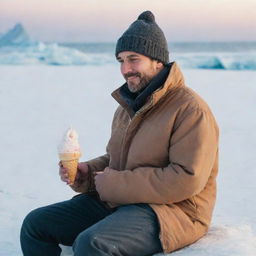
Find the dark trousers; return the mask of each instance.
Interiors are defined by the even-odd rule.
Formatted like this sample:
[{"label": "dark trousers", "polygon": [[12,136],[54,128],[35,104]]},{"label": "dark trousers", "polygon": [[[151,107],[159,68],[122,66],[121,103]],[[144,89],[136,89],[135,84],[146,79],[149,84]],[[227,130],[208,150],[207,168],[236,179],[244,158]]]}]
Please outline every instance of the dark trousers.
[{"label": "dark trousers", "polygon": [[75,197],[70,200],[36,209],[29,213],[24,220],[21,230],[21,245],[24,256],[58,256],[62,253],[59,244],[73,246],[74,256],[101,256],[105,255],[122,256],[144,256],[153,254],[162,251],[161,244],[159,238],[159,227],[156,215],[148,204],[136,204],[120,206],[114,210],[108,208],[100,201],[91,196],[81,194]]}]

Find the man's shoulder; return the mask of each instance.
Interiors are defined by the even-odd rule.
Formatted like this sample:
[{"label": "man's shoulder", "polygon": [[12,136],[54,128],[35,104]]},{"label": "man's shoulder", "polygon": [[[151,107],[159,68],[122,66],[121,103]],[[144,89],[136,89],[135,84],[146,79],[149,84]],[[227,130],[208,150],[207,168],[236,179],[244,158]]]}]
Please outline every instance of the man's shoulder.
[{"label": "man's shoulder", "polygon": [[187,86],[183,86],[179,88],[178,88],[172,98],[170,94],[169,101],[170,105],[174,104],[178,107],[176,108],[182,109],[187,112],[193,111],[194,110],[207,112],[211,112],[210,108],[206,101],[196,92],[194,90]]},{"label": "man's shoulder", "polygon": [[[213,113],[206,101],[196,92],[192,89],[186,86],[185,86],[181,88],[180,88],[175,97],[178,103],[177,105],[176,112],[177,115],[176,120],[178,122],[183,120],[189,117],[191,119],[195,118],[195,120],[204,116],[205,117],[217,128],[217,122]],[[171,108],[171,101],[169,101],[170,106]]]}]

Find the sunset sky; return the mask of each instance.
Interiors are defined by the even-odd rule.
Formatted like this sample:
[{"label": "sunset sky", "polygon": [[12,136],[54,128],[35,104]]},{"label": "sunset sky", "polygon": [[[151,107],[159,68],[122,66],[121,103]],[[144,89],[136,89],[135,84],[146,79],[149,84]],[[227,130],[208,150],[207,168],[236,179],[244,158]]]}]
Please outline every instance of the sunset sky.
[{"label": "sunset sky", "polygon": [[115,42],[117,39],[138,16],[143,10],[150,10],[155,14],[157,22],[165,33],[168,41],[256,41],[256,0],[150,0],[0,0],[0,33],[4,33],[18,22],[22,23],[32,38],[38,40],[47,41],[94,42],[99,41],[104,42]]}]

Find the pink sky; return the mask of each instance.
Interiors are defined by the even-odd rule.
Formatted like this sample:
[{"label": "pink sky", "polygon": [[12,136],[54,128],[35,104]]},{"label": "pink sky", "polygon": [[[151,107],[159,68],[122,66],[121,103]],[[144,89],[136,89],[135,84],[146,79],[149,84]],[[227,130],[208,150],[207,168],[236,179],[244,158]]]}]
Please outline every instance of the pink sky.
[{"label": "pink sky", "polygon": [[33,38],[44,41],[113,41],[113,43],[136,18],[143,10],[150,10],[155,14],[157,22],[164,31],[168,41],[256,41],[256,0],[157,0],[153,1],[149,0],[0,0],[0,33],[4,33],[18,22],[22,23]]}]

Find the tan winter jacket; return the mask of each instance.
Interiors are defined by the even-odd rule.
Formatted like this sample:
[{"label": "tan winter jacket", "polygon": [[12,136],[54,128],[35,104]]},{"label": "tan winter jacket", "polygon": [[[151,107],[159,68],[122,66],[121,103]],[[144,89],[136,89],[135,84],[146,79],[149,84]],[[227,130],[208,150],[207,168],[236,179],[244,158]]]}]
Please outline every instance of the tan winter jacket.
[{"label": "tan winter jacket", "polygon": [[111,137],[107,147],[107,154],[88,162],[91,172],[99,171],[108,166],[113,169],[118,170],[110,173],[110,178],[105,186],[100,198],[104,201],[119,204],[148,203],[154,210],[158,218],[160,226],[160,238],[164,252],[170,252],[195,242],[207,232],[211,219],[216,197],[216,177],[218,170],[218,127],[211,111],[206,103],[191,89],[184,85],[183,75],[175,62],[167,79],[163,86],[156,90],[144,106],[134,115],[122,99],[118,89],[112,95],[120,104],[114,116]]}]

